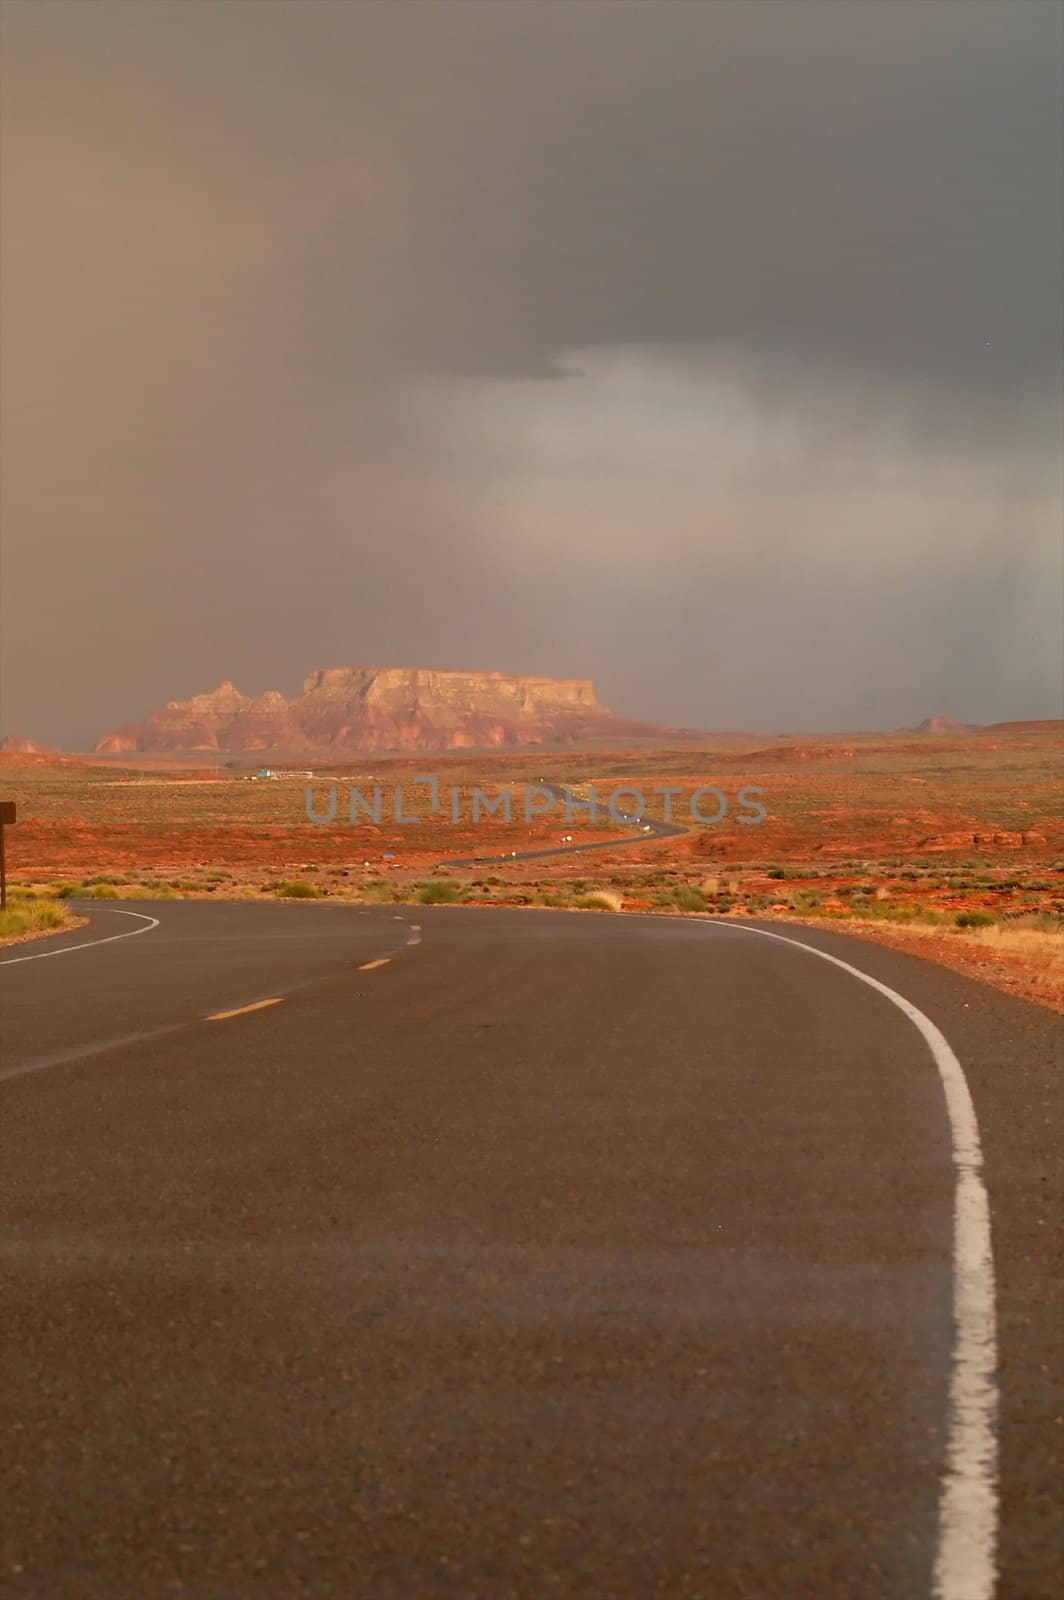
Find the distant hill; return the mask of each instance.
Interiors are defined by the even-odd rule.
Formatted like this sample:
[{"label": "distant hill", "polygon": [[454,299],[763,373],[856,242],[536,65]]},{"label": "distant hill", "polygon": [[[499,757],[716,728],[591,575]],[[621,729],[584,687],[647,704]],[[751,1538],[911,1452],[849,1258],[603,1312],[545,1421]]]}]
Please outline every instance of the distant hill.
[{"label": "distant hill", "polygon": [[934,715],[926,718],[916,726],[900,730],[904,732],[938,735],[961,732],[978,731],[980,725],[964,724],[946,715]]},{"label": "distant hill", "polygon": [[56,756],[62,754],[58,749],[29,739],[20,735],[11,734],[0,740],[0,754],[14,755]]},{"label": "distant hill", "polygon": [[105,754],[205,751],[278,754],[443,750],[591,745],[605,743],[692,740],[702,736],[683,730],[622,719],[598,703],[590,680],[507,676],[499,673],[442,671],[422,668],[341,667],[315,670],[305,680],[302,694],[291,699],[274,690],[249,698],[227,681],[211,692],[183,701],[172,701],[140,722],[101,737],[94,749]]}]

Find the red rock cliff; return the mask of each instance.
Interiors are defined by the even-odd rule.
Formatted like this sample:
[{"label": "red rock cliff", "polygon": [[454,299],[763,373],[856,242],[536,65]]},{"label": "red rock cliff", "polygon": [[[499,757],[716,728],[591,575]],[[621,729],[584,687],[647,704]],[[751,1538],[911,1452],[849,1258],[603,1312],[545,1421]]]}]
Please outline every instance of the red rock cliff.
[{"label": "red rock cliff", "polygon": [[143,722],[104,736],[95,747],[100,752],[202,750],[275,752],[421,750],[566,744],[676,732],[623,721],[598,704],[590,680],[507,676],[499,673],[443,671],[421,668],[338,667],[315,670],[305,679],[302,694],[290,700],[273,690],[254,698],[243,695],[228,681],[213,691],[151,713]]}]

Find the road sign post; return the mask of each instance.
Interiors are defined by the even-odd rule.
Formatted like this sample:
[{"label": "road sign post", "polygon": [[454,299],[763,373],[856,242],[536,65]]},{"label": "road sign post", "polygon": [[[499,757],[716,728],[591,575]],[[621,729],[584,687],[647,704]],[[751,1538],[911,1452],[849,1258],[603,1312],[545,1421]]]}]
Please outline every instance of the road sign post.
[{"label": "road sign post", "polygon": [[6,825],[16,823],[16,806],[14,801],[0,801],[0,910],[6,909],[7,890],[6,879],[6,862],[5,833]]}]

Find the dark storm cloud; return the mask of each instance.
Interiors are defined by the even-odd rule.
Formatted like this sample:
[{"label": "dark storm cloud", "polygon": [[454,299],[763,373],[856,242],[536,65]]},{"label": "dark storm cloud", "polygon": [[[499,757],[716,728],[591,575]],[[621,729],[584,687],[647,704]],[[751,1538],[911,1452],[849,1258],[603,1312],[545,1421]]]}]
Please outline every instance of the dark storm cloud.
[{"label": "dark storm cloud", "polygon": [[[1060,322],[1060,12],[1055,6],[857,5],[740,5],[409,6],[367,22],[367,75],[376,65],[395,96],[375,123],[405,188],[404,261],[388,261],[397,312],[389,334],[408,360],[465,372],[549,373],[557,351],[573,345],[703,341],[806,351],[907,377],[989,387],[1057,377]],[[334,287],[358,252],[361,218],[340,227]]]},{"label": "dark storm cloud", "polygon": [[[1059,567],[1061,7],[1048,4],[410,3],[8,0],[3,17],[4,724],[70,742],[223,678],[291,689],[312,665],[371,660],[592,674],[620,710],[700,724],[891,721],[937,709],[977,717],[1059,710]],[[769,619],[755,664],[735,665],[754,619]]]}]

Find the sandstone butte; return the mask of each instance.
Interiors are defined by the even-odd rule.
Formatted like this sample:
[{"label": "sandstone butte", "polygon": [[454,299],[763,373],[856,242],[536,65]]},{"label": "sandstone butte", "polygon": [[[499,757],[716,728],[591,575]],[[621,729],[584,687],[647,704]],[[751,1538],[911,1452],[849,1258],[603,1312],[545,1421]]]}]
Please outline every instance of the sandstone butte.
[{"label": "sandstone butte", "polygon": [[685,731],[621,719],[598,703],[590,680],[509,676],[492,672],[462,672],[417,668],[339,667],[315,670],[305,679],[302,694],[291,698],[272,690],[251,698],[229,683],[185,701],[172,701],[142,721],[103,736],[94,747],[100,753],[201,751],[274,753],[418,751],[576,745],[611,740],[637,741],[688,736]]}]

